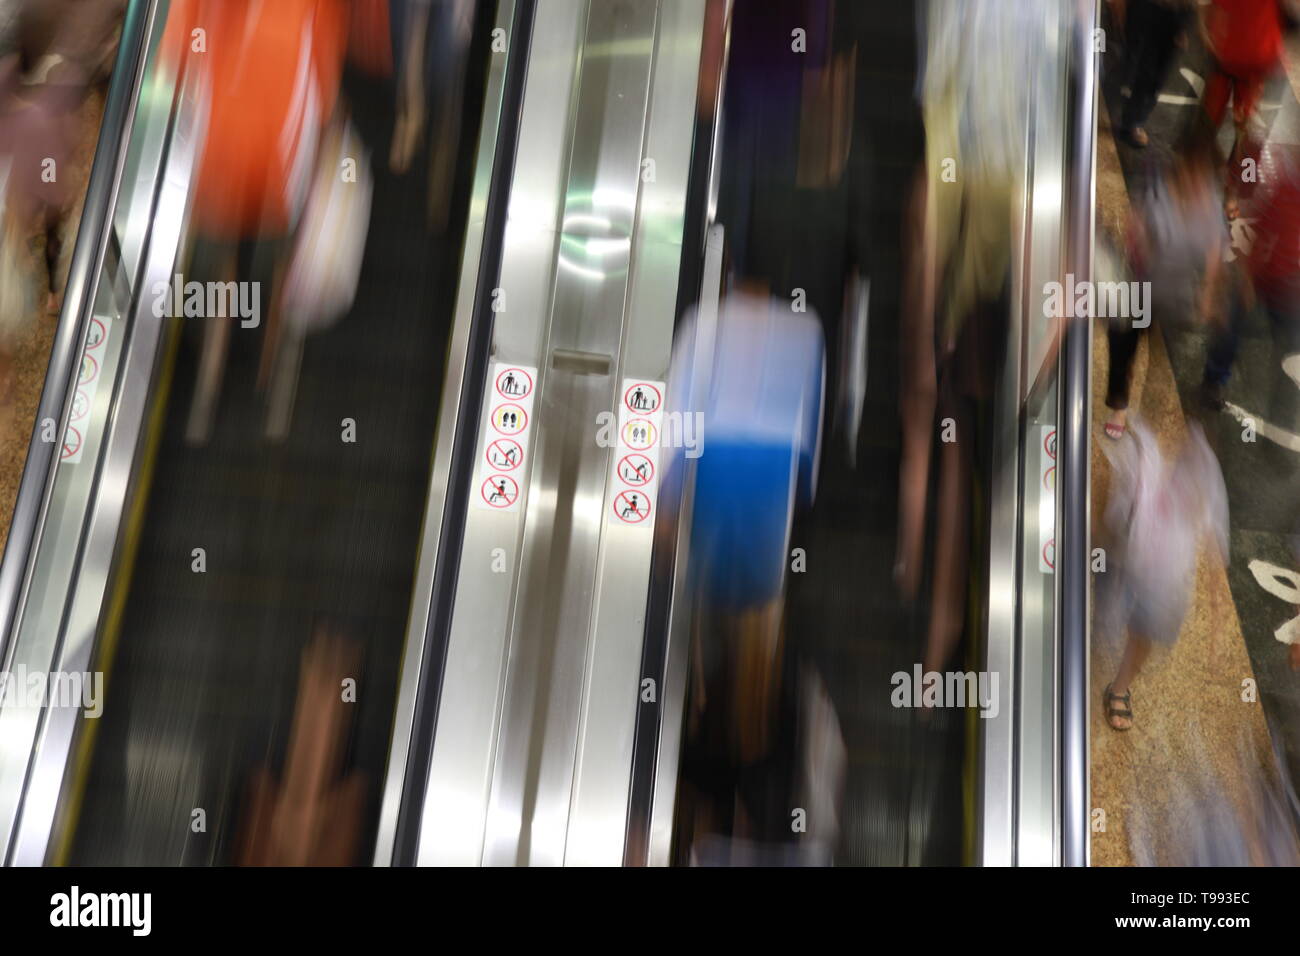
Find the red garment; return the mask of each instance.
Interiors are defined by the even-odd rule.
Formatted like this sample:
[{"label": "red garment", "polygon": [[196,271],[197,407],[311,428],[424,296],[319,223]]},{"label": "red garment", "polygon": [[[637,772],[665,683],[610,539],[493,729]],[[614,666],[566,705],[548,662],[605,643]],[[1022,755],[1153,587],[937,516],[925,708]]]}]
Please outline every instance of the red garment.
[{"label": "red garment", "polygon": [[[179,0],[172,5],[167,28],[167,54],[174,64],[184,59],[209,73],[210,109],[194,200],[194,225],[205,235],[226,239],[283,234],[289,231],[314,168],[317,137],[336,105],[345,51],[347,11],[342,0]],[[195,51],[194,29],[204,29],[205,52]]]},{"label": "red garment", "polygon": [[1207,83],[1203,101],[1203,107],[1212,126],[1217,129],[1222,123],[1230,97],[1232,101],[1235,126],[1243,127],[1254,113],[1273,70],[1269,70],[1232,74],[1219,70],[1212,73]]},{"label": "red garment", "polygon": [[1223,71],[1233,75],[1239,75],[1272,70],[1280,60],[1283,48],[1282,27],[1277,0],[1215,0],[1207,13],[1207,26],[1213,50]]},{"label": "red garment", "polygon": [[1260,165],[1261,183],[1260,203],[1256,212],[1256,233],[1248,263],[1249,271],[1258,283],[1266,287],[1277,282],[1293,278],[1300,274],[1300,147],[1271,144],[1265,149]]},{"label": "red garment", "polygon": [[393,58],[389,0],[353,0],[349,30],[349,60],[362,71],[375,76],[386,77],[391,76],[393,69]]}]

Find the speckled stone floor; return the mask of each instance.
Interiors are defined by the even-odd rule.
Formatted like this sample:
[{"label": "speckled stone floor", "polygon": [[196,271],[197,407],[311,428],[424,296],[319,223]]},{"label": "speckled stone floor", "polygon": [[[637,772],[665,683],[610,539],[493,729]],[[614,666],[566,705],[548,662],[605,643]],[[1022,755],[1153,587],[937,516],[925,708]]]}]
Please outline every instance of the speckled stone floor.
[{"label": "speckled stone floor", "polygon": [[[34,292],[35,314],[26,322],[19,349],[15,357],[14,384],[7,397],[0,397],[0,550],[6,542],[48,364],[58,317],[45,312],[44,288],[47,280],[43,238],[28,236],[23,248]],[[76,119],[79,136],[68,174],[74,177],[76,200],[68,218],[67,242],[74,242],[81,215],[81,205],[93,160],[103,106],[103,90],[93,89],[79,110]]]}]

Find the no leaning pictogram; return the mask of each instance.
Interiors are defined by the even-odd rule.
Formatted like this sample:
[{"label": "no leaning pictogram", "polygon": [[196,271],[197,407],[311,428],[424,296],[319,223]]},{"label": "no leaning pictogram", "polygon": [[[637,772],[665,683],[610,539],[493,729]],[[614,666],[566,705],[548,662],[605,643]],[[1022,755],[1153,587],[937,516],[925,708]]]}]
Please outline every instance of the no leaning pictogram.
[{"label": "no leaning pictogram", "polygon": [[643,486],[649,483],[654,477],[654,464],[647,456],[638,454],[630,454],[621,459],[618,466],[618,473],[621,480],[631,486]]},{"label": "no leaning pictogram", "polygon": [[491,467],[501,470],[513,470],[518,467],[522,460],[523,452],[519,443],[510,438],[499,438],[489,444],[486,455],[487,462]]},{"label": "no leaning pictogram", "polygon": [[532,376],[524,369],[517,367],[511,367],[503,370],[496,376],[495,385],[498,394],[506,399],[521,400],[531,394],[533,387]]},{"label": "no leaning pictogram", "polygon": [[634,491],[623,491],[615,498],[614,507],[616,516],[628,523],[639,523],[649,516],[650,506],[647,496],[643,493]]},{"label": "no leaning pictogram", "polygon": [[518,486],[512,477],[502,475],[491,475],[481,485],[481,495],[483,499],[491,508],[507,508],[518,498]]}]

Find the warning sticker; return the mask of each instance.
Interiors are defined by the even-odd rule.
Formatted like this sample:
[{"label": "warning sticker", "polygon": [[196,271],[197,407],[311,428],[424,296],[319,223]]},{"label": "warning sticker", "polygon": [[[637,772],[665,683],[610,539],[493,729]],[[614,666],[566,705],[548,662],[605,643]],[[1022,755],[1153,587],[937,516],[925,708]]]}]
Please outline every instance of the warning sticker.
[{"label": "warning sticker", "polygon": [[92,316],[91,323],[82,357],[76,390],[73,397],[70,419],[62,444],[61,461],[67,463],[75,463],[81,460],[84,447],[84,436],[87,432],[88,424],[85,420],[93,408],[93,402],[99,386],[105,346],[111,331],[112,319],[106,316]]},{"label": "warning sticker", "polygon": [[654,463],[646,456],[642,454],[631,454],[623,457],[619,464],[619,476],[624,483],[630,486],[639,487],[647,484],[653,479],[655,472]]},{"label": "warning sticker", "polygon": [[477,463],[475,503],[480,508],[501,512],[513,512],[519,508],[520,491],[529,447],[529,437],[537,375],[536,368],[496,363],[490,373],[484,422],[481,431]]},{"label": "warning sticker", "polygon": [[496,475],[490,475],[483,483],[480,489],[481,496],[487,505],[495,509],[505,509],[514,504],[518,497],[518,485],[510,476]]},{"label": "warning sticker", "polygon": [[1055,426],[1039,425],[1040,436],[1038,460],[1039,484],[1038,490],[1039,508],[1038,522],[1039,554],[1038,566],[1041,573],[1054,574],[1055,556],[1055,545],[1054,534],[1056,503],[1056,475],[1057,436]]},{"label": "warning sticker", "polygon": [[507,438],[499,438],[490,442],[487,449],[487,462],[493,469],[512,470],[518,467],[522,462],[522,448],[518,441]]},{"label": "warning sticker", "polygon": [[533,372],[529,369],[512,366],[499,371],[496,377],[495,382],[497,396],[505,400],[521,400],[531,396],[533,388]]},{"label": "warning sticker", "polygon": [[622,383],[618,416],[618,447],[610,481],[611,514],[616,523],[636,527],[652,527],[651,517],[657,498],[658,476],[664,383],[629,379]]}]

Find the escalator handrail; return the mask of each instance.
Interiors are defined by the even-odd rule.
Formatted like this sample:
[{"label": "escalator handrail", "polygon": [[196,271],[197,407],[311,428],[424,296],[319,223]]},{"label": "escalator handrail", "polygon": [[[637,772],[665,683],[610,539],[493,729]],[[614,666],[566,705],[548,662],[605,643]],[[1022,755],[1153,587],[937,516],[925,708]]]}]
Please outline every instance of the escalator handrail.
[{"label": "escalator handrail", "polygon": [[[64,302],[37,411],[0,570],[0,669],[6,668],[23,596],[28,583],[31,558],[35,555],[54,486],[57,459],[69,421],[82,352],[89,329],[97,283],[114,228],[113,217],[119,195],[147,61],[147,37],[160,0],[131,0],[125,15],[100,127],[100,131],[67,281]],[[54,441],[44,440],[45,422],[57,422]]]},{"label": "escalator handrail", "polygon": [[417,697],[405,766],[391,863],[402,867],[417,863],[421,814],[426,792],[462,548],[475,464],[478,427],[488,376],[494,332],[493,290],[497,287],[504,256],[505,234],[521,127],[536,0],[516,0],[512,21],[497,146],[484,210],[483,247],[479,264],[456,427],[450,457],[447,496],[439,539],[436,572],[424,636],[425,652],[421,655]]},{"label": "escalator handrail", "polygon": [[[1060,842],[1061,864],[1068,866],[1089,865],[1088,702],[1090,454],[1089,433],[1091,400],[1090,395],[1091,323],[1075,319],[1066,326],[1062,351],[1058,449],[1061,464],[1058,501],[1058,610],[1060,652],[1058,669]],[[1068,108],[1070,127],[1066,205],[1067,261],[1074,276],[1091,278],[1094,229],[1098,58],[1093,39],[1098,20],[1097,0],[1076,0]]]}]

